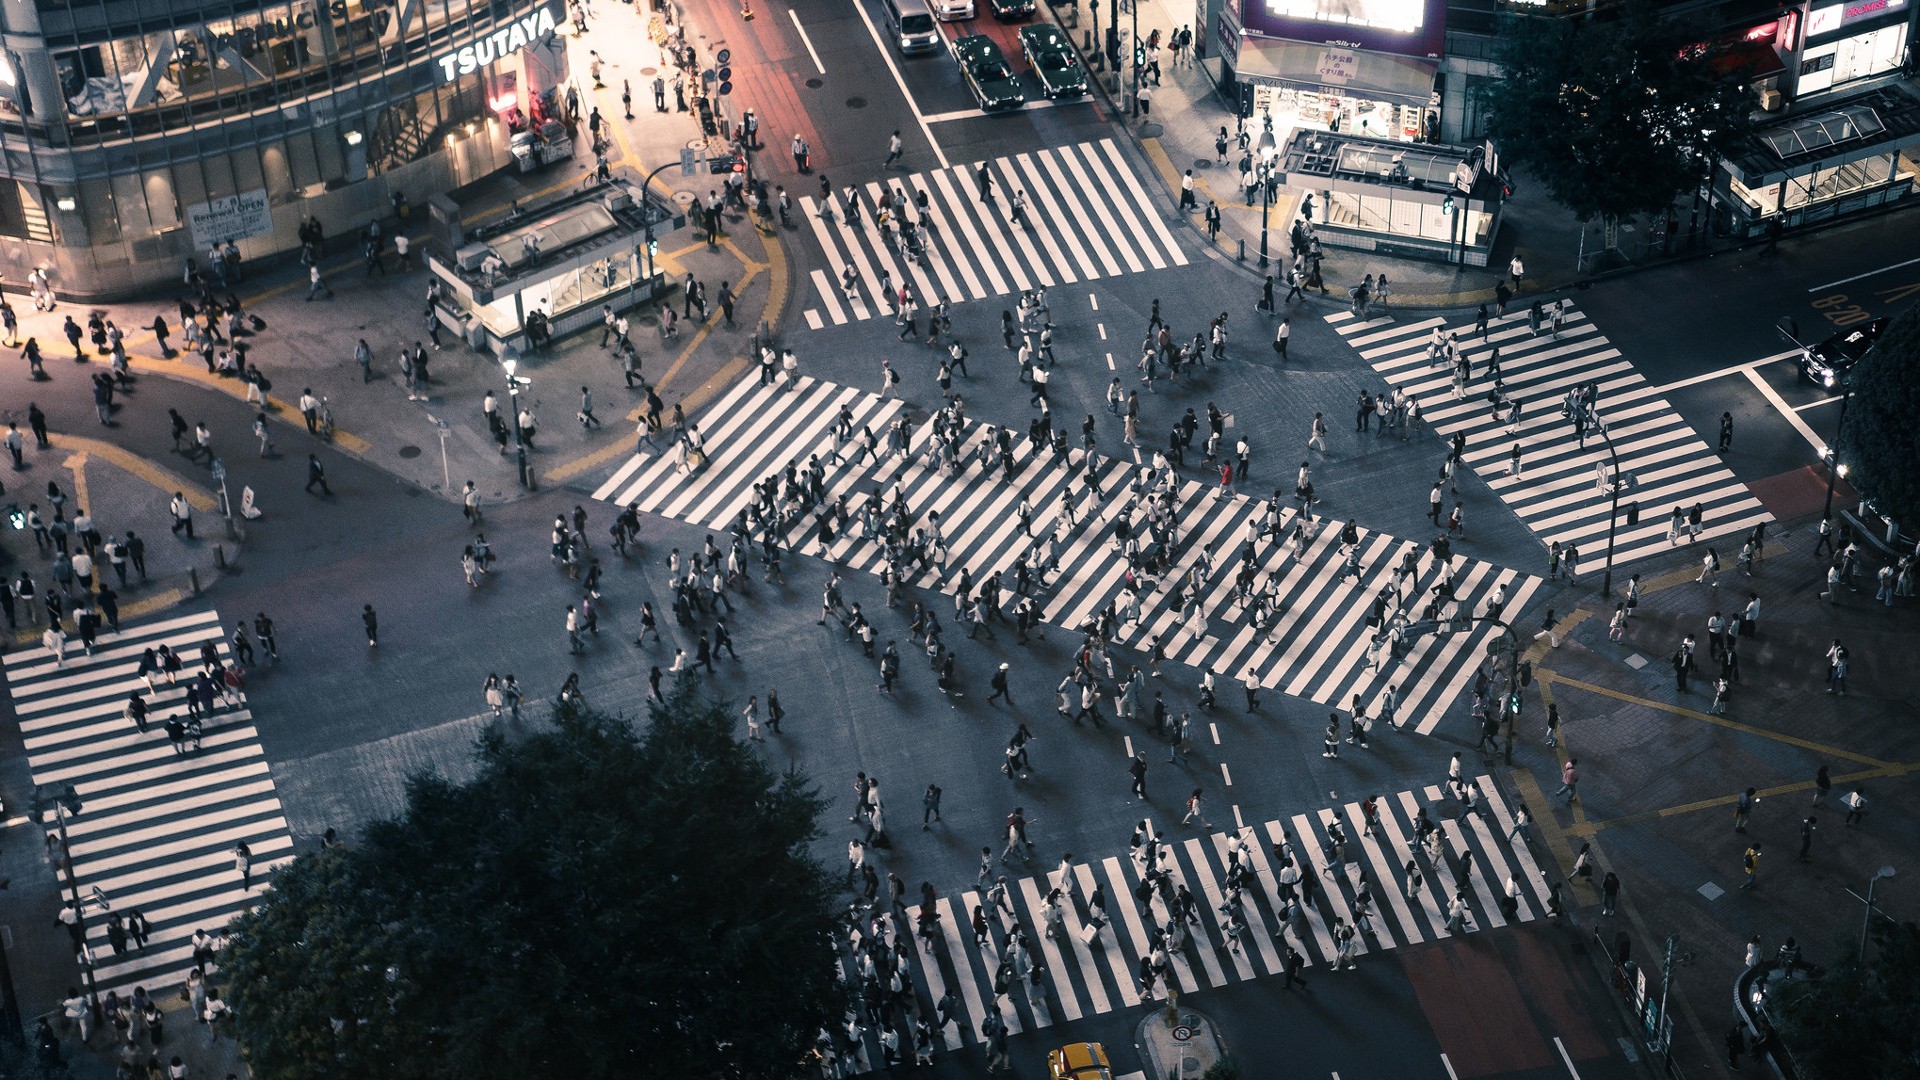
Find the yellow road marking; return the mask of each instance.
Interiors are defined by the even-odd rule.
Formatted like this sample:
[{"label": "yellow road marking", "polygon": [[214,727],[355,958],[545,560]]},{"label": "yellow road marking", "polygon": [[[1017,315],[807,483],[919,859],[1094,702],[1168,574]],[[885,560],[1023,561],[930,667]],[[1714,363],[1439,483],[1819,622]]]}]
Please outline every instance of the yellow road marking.
[{"label": "yellow road marking", "polygon": [[[236,379],[214,375],[180,361],[165,361],[143,356],[130,357],[130,365],[136,370],[182,379],[202,385],[243,401],[246,396],[246,384]],[[304,427],[304,421],[291,419],[300,415],[297,405],[268,393],[266,412],[273,417]],[[342,429],[336,425],[333,442],[336,447],[363,456],[373,445],[367,440]]]},{"label": "yellow road marking", "polygon": [[[1607,829],[1736,805],[1741,796],[1737,793],[1647,811],[1589,824],[1580,830],[1581,835],[1593,835]],[[1829,778],[1838,786],[1852,785],[1865,780],[1900,776],[1920,769],[1920,762],[1888,763],[1889,764]],[[1756,790],[1756,796],[1762,798],[1802,794],[1812,791],[1816,786],[1811,780]]]},{"label": "yellow road marking", "polygon": [[[784,248],[761,233],[766,262],[758,262],[749,257],[729,238],[724,243],[746,268],[740,283],[741,292],[761,270],[769,270],[769,295],[762,316],[769,326],[777,325],[783,314],[789,291]],[[544,475],[548,483],[563,483],[612,462],[629,452],[625,441],[617,439],[608,445],[555,467]],[[751,358],[735,356],[730,358],[710,380],[683,398],[679,403],[685,411],[695,411],[720,389],[751,367]],[[717,312],[687,344],[655,385],[656,391],[663,389],[680,373],[695,351],[716,326],[719,317]],[[643,403],[631,410],[627,417],[629,423],[637,422],[645,412]],[[696,244],[673,254],[680,254],[704,245]]]},{"label": "yellow road marking", "polygon": [[1772,731],[1718,716],[1561,676],[1551,671],[1542,671],[1538,678],[1621,701],[1704,722],[1730,730],[1786,744],[1822,755],[1854,762],[1877,769],[1902,769],[1896,764],[1784,733]]},{"label": "yellow road marking", "polygon": [[75,502],[76,507],[83,508],[92,505],[85,467],[89,456],[84,450],[71,453],[63,465],[74,474]]},{"label": "yellow road marking", "polygon": [[[81,484],[78,467],[92,457],[96,457],[168,494],[177,491],[184,493],[192,506],[203,511],[212,511],[217,505],[213,496],[201,490],[205,482],[185,479],[170,470],[120,447],[99,440],[54,432],[49,438],[53,445],[72,454],[66,466],[76,470],[76,485]],[[78,505],[87,505],[88,501],[82,491]]]}]

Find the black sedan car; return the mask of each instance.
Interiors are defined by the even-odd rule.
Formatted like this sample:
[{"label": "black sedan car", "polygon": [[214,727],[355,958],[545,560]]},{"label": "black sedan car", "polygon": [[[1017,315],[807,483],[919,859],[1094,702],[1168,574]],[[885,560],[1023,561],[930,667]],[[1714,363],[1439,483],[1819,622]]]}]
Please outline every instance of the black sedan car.
[{"label": "black sedan car", "polygon": [[1827,389],[1844,387],[1851,368],[1870,350],[1889,322],[1888,318],[1882,317],[1850,330],[1842,331],[1803,351],[1800,358],[1800,369],[1803,375],[1817,386]]}]

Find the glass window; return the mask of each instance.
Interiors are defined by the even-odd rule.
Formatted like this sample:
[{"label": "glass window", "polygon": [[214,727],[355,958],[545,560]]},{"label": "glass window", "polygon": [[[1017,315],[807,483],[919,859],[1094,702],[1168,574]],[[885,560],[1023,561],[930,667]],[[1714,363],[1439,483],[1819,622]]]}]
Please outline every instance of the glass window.
[{"label": "glass window", "polygon": [[[213,119],[290,106],[333,91],[339,99],[325,119],[379,106],[389,95],[403,96],[436,82],[426,59],[529,10],[528,0],[423,0],[409,7],[404,0],[290,0],[255,11],[213,17],[164,30],[56,51],[51,57],[75,141],[85,142],[180,128]],[[363,97],[355,84],[373,78]]]}]

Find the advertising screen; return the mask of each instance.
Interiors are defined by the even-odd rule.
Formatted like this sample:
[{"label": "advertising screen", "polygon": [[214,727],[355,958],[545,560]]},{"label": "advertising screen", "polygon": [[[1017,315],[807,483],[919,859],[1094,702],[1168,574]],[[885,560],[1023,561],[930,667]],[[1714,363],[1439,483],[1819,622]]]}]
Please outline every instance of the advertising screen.
[{"label": "advertising screen", "polygon": [[1312,42],[1339,42],[1379,51],[1418,56],[1437,55],[1442,49],[1445,0],[1245,0],[1244,23],[1247,33]]}]

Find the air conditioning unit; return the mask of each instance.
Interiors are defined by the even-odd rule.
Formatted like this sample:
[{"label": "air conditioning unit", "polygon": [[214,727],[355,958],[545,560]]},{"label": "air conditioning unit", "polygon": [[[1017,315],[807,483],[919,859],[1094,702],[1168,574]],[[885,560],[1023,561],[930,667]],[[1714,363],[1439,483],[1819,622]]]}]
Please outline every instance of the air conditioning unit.
[{"label": "air conditioning unit", "polygon": [[630,190],[621,186],[604,196],[604,204],[607,210],[616,214],[632,209],[634,202],[634,197]]},{"label": "air conditioning unit", "polygon": [[457,251],[455,255],[455,261],[461,270],[470,272],[478,270],[485,258],[492,253],[492,249],[487,245],[482,243],[474,243],[466,246]]},{"label": "air conditioning unit", "polygon": [[1780,111],[1784,105],[1784,95],[1776,88],[1767,88],[1759,92],[1759,104],[1761,109],[1766,112],[1771,113]]}]

